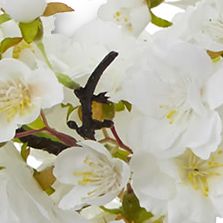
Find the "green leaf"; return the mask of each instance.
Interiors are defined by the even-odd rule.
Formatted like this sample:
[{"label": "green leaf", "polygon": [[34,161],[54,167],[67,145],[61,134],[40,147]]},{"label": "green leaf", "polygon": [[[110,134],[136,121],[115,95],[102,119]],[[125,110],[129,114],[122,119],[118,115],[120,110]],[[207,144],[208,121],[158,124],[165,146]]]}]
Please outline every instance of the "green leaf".
[{"label": "green leaf", "polygon": [[2,54],[8,50],[10,48],[16,45],[24,39],[20,37],[15,37],[13,38],[6,38],[1,41],[0,46],[0,53]]},{"label": "green leaf", "polygon": [[53,174],[53,167],[49,167],[39,172],[38,171],[34,171],[33,177],[34,177],[39,184],[41,188],[45,191],[48,191],[52,189],[51,187],[55,181],[56,179],[54,175]]},{"label": "green leaf", "polygon": [[28,146],[27,145],[29,144],[25,143],[24,143],[21,148],[21,154],[20,152],[21,156],[26,163],[28,157],[30,153],[30,150]]},{"label": "green leaf", "polygon": [[132,104],[127,101],[123,100],[122,101],[126,109],[130,112],[131,112],[132,108]]},{"label": "green leaf", "polygon": [[75,11],[72,8],[67,5],[63,3],[57,2],[52,2],[48,3],[46,8],[43,14],[43,16],[51,16],[58,13],[66,12],[70,12]]},{"label": "green leaf", "polygon": [[117,214],[122,214],[123,211],[122,208],[113,209],[109,209],[103,206],[100,206],[101,209],[106,212],[110,214],[119,215]]},{"label": "green leaf", "polygon": [[120,101],[117,103],[115,103],[115,110],[116,112],[120,112],[125,110],[125,106],[123,102],[124,101]]},{"label": "green leaf", "polygon": [[40,116],[36,119],[36,120],[26,126],[30,127],[28,128],[35,129],[36,130],[41,129],[45,127],[45,125],[43,121]]},{"label": "green leaf", "polygon": [[114,158],[118,158],[126,162],[130,161],[129,160],[129,152],[125,150],[121,149],[117,146],[112,146],[108,144],[105,145],[105,146],[109,151]]},{"label": "green leaf", "polygon": [[153,217],[152,213],[145,210],[147,209],[140,207],[140,204],[138,199],[133,192],[131,193],[126,192],[124,195],[122,204],[123,206],[123,214],[126,219],[130,222],[139,223],[143,223],[144,221],[149,219]]},{"label": "green leaf", "polygon": [[50,188],[45,189],[45,191],[49,196],[53,194],[55,191],[56,190],[52,187],[48,187]]},{"label": "green leaf", "polygon": [[79,106],[74,107],[72,104],[68,103],[66,104],[61,104],[62,109],[63,108],[67,108],[67,112],[66,121],[68,121],[70,117],[70,116],[74,110],[76,110]]},{"label": "green leaf", "polygon": [[114,103],[110,102],[111,103],[103,104],[102,105],[103,115],[103,119],[112,120],[114,118],[115,114],[115,108]]},{"label": "green leaf", "polygon": [[33,41],[41,39],[43,34],[43,28],[41,20],[38,18],[33,21],[29,23],[19,23],[19,25],[22,35],[24,39],[27,43],[32,43]]},{"label": "green leaf", "polygon": [[0,24],[2,24],[12,19],[10,17],[8,14],[4,13],[5,14],[0,15]]},{"label": "green leaf", "polygon": [[156,7],[165,1],[163,0],[149,0],[150,2],[150,8],[152,8]]},{"label": "green leaf", "polygon": [[126,109],[130,112],[131,112],[132,106],[128,101],[122,100],[117,103],[115,103],[115,111],[118,112],[124,111]]},{"label": "green leaf", "polygon": [[80,85],[72,80],[68,75],[61,73],[56,73],[56,78],[57,76],[58,81],[66,87],[74,90],[80,88]]},{"label": "green leaf", "polygon": [[151,16],[151,22],[155,25],[159,26],[160,27],[165,27],[163,28],[168,27],[172,25],[172,23],[168,21],[157,16],[150,10]]},{"label": "green leaf", "polygon": [[1,166],[0,165],[0,170],[7,169],[5,167]]}]

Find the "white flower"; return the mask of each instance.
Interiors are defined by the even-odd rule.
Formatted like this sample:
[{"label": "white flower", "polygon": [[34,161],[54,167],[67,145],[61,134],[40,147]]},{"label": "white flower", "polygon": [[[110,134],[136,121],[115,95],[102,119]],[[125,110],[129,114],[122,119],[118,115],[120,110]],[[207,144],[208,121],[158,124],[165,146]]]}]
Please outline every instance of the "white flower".
[{"label": "white flower", "polygon": [[[221,132],[221,121],[219,116],[215,109],[222,104],[222,87],[220,87],[223,78],[222,71],[222,64],[217,72],[215,66],[205,52],[191,45],[184,43],[178,43],[171,47],[165,49],[165,53],[155,49],[146,50],[144,55],[137,65],[128,71],[128,79],[126,79],[124,86],[126,90],[127,100],[134,104],[143,114],[141,121],[138,121],[137,126],[130,128],[135,130],[135,138],[140,140],[145,139],[143,147],[155,147],[154,152],[164,156],[175,156],[182,153],[187,147],[192,148],[194,153],[203,158],[207,159],[212,151],[216,149],[220,142]],[[142,131],[144,135],[139,135],[138,128]],[[135,92],[129,89],[137,89]]]},{"label": "white flower", "polygon": [[54,174],[59,182],[69,185],[73,185],[73,189],[63,197],[58,206],[65,209],[79,208],[84,205],[100,205],[105,204],[114,199],[125,186],[127,184],[130,174],[129,168],[127,164],[121,160],[112,157],[108,151],[100,144],[96,142],[87,140],[79,144],[83,147],[73,147],[66,150],[59,155],[55,163]]},{"label": "white flower", "polygon": [[202,0],[168,0],[164,2],[178,7],[179,7],[184,9],[191,5],[194,5],[198,2]]},{"label": "white flower", "polygon": [[149,10],[147,4],[145,0],[108,0],[106,4],[102,5],[99,9],[98,14],[100,18],[106,21],[112,21],[121,26],[125,30],[137,36],[138,35],[143,31],[150,21],[151,18]]},{"label": "white flower", "polygon": [[164,40],[168,42],[170,41],[172,42],[177,39],[181,39],[188,42],[198,45],[206,49],[214,51],[219,51],[223,50],[223,2],[220,0],[205,0],[200,2],[194,7],[190,7],[183,13],[177,14],[173,20],[174,25],[171,27],[158,33],[157,34],[156,38],[160,38],[160,42]]},{"label": "white flower", "polygon": [[208,160],[204,160],[198,157],[188,148],[185,153],[175,158],[167,160],[160,160],[148,153],[144,152],[136,154],[132,159],[130,165],[133,172],[133,188],[139,199],[142,205],[155,213],[166,215],[168,223],[176,223],[180,222],[187,223],[215,223],[216,216],[221,217],[223,216],[222,200],[223,186],[222,188],[223,176],[223,151],[220,147],[214,154],[213,152]]},{"label": "white flower", "polygon": [[81,223],[87,222],[81,218],[77,213],[69,211],[65,211],[58,208],[51,200],[46,193],[42,191],[42,190],[33,177],[33,173],[29,167],[25,163],[21,158],[16,149],[12,144],[9,143],[0,149],[0,165],[3,169],[0,170],[0,195],[1,199],[0,208],[0,215],[1,223],[30,223],[28,222],[37,223],[61,223],[59,222],[70,223],[74,222]]},{"label": "white flower", "polygon": [[8,13],[11,18],[19,22],[30,22],[42,15],[45,9],[47,4],[45,0],[31,0],[33,1],[27,0],[0,0],[0,4],[3,9]]},{"label": "white flower", "polygon": [[[122,82],[127,74],[126,70],[138,57],[139,52],[142,48],[133,36],[132,37],[124,33],[114,24],[110,23],[108,24],[99,20],[95,20],[84,26],[76,32],[74,34],[72,38],[68,38],[59,34],[46,36],[43,41],[45,46],[47,55],[54,71],[69,75],[75,81],[83,85],[85,84],[89,76],[105,56],[111,51],[116,51],[120,54],[104,73],[101,78],[97,87],[97,92],[101,92],[106,91],[112,99],[110,100],[121,100],[121,96],[119,93],[122,86]],[[68,102],[72,103],[73,99],[72,95],[72,99]]]},{"label": "white flower", "polygon": [[63,100],[63,91],[62,87],[58,82],[52,71],[44,67],[40,67],[36,70],[32,70],[21,62],[14,59],[4,59],[0,61],[0,68],[1,72],[0,79],[0,132],[1,130],[0,139],[1,142],[6,141],[12,139],[15,133],[16,128],[20,125],[29,123],[33,121],[37,118],[40,113],[40,109],[49,108],[59,103]]}]

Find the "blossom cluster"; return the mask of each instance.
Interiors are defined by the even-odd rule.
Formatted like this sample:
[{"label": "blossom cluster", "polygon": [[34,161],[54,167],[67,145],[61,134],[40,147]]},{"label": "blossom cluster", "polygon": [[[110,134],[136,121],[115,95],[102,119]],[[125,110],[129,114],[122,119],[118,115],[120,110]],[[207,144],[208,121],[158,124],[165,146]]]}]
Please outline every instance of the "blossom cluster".
[{"label": "blossom cluster", "polygon": [[[69,36],[59,32],[56,26],[60,13],[79,14],[65,3],[42,0],[0,0],[0,176],[0,223],[73,223],[100,223],[104,222],[121,223],[215,223],[217,217],[223,217],[223,86],[223,0],[178,0],[174,2],[166,0],[107,0],[99,7],[95,18],[77,29]],[[182,9],[170,22],[166,18],[157,16],[154,9],[163,4],[172,4]],[[148,31],[151,23],[161,28],[151,36]]]}]

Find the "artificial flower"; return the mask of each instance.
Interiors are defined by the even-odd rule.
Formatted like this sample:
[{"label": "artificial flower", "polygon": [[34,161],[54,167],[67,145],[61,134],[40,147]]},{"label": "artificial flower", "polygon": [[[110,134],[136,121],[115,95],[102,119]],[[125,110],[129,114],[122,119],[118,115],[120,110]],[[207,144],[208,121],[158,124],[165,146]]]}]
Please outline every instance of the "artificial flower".
[{"label": "artificial flower", "polygon": [[0,3],[2,8],[8,13],[11,18],[19,22],[22,22],[27,23],[32,21],[38,17],[42,15],[45,9],[47,4],[45,0],[31,0],[33,1],[25,0],[1,0]]},{"label": "artificial flower", "polygon": [[150,21],[151,18],[148,6],[145,0],[108,0],[106,3],[99,8],[98,14],[101,19],[107,21],[112,21],[123,28],[127,32],[137,36],[143,31]]},{"label": "artificial flower", "polygon": [[116,197],[126,185],[130,176],[130,171],[128,165],[122,160],[112,157],[105,147],[99,143],[87,140],[78,144],[83,147],[72,147],[59,154],[55,163],[55,167],[53,172],[58,181],[61,183],[73,186],[73,188],[60,200],[59,206],[63,209],[77,209],[85,205],[102,205],[108,203]]},{"label": "artificial flower", "polygon": [[[142,137],[147,138],[144,142],[145,149],[149,145],[155,148],[153,152],[158,153],[163,156],[175,156],[181,154],[187,147],[191,148],[195,154],[205,159],[209,157],[210,153],[219,146],[221,135],[221,120],[215,109],[222,104],[220,81],[222,77],[222,64],[217,69],[205,51],[185,43],[179,43],[165,49],[165,53],[161,52],[159,48],[148,48],[140,61],[128,71],[128,78],[125,83],[126,93],[126,99],[138,108],[143,114],[141,121],[138,120],[137,125],[132,127],[135,131],[135,137],[141,140]],[[138,136],[138,128],[142,129],[143,135]],[[136,91],[132,91],[128,89],[139,89]]]},{"label": "artificial flower", "polygon": [[1,72],[0,83],[0,118],[1,122],[0,127],[1,131],[0,140],[1,142],[11,140],[15,134],[15,131],[20,125],[27,124],[35,120],[40,114],[40,110],[45,108],[49,108],[59,103],[63,100],[63,88],[58,82],[52,71],[47,68],[43,66],[35,70],[32,70],[27,66],[23,63],[14,59],[10,58],[8,59],[4,59],[0,61],[0,68]]}]

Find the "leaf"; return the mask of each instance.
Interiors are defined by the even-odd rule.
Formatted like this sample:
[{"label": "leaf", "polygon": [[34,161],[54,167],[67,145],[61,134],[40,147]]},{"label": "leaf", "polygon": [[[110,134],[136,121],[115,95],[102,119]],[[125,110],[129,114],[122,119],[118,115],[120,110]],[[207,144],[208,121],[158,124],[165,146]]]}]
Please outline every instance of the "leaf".
[{"label": "leaf", "polygon": [[22,35],[24,39],[27,43],[31,43],[36,40],[41,39],[43,34],[43,28],[41,20],[38,18],[33,21],[29,23],[19,23],[19,25]]},{"label": "leaf", "polygon": [[63,3],[57,2],[50,2],[52,3],[48,3],[46,8],[43,14],[43,16],[51,16],[58,13],[69,12],[71,12],[75,10],[73,9],[67,5]]},{"label": "leaf", "polygon": [[24,143],[21,148],[21,154],[20,152],[21,156],[26,163],[28,157],[30,153],[30,148],[29,148],[27,143]]},{"label": "leaf", "polygon": [[7,169],[5,167],[1,166],[0,165],[0,170]]},{"label": "leaf", "polygon": [[106,212],[110,214],[119,215],[117,214],[122,214],[123,211],[122,208],[113,209],[109,209],[103,206],[100,206],[101,209]]},{"label": "leaf", "polygon": [[163,0],[150,0],[150,8],[152,8],[156,7],[165,1]]},{"label": "leaf", "polygon": [[223,56],[223,51],[213,51],[207,50],[208,55],[212,58],[210,59],[215,59]]},{"label": "leaf", "polygon": [[150,10],[151,16],[151,22],[155,25],[159,26],[160,27],[164,27],[162,28],[168,27],[172,25],[172,23],[168,21],[157,16]]},{"label": "leaf", "polygon": [[0,24],[2,24],[12,19],[10,17],[8,14],[4,13],[5,14],[0,15]]},{"label": "leaf", "polygon": [[36,120],[26,126],[30,127],[28,128],[35,129],[36,130],[41,129],[45,127],[45,125],[43,121],[40,116],[36,119]]},{"label": "leaf", "polygon": [[129,152],[125,150],[121,149],[120,148],[116,146],[117,147],[109,146],[110,145],[106,146],[114,158],[118,158],[126,162],[130,161],[129,160],[129,156],[128,158],[129,155]]},{"label": "leaf", "polygon": [[149,219],[153,217],[153,214],[150,212],[146,211],[146,209],[141,207],[138,199],[133,192],[129,193],[127,191],[124,195],[122,204],[123,206],[123,213],[124,217],[129,221],[127,222],[141,223],[145,222],[144,221]]},{"label": "leaf", "polygon": [[74,90],[80,88],[80,85],[72,80],[68,75],[61,73],[56,73],[56,78],[57,76],[58,81],[66,87]]},{"label": "leaf", "polygon": [[115,116],[115,108],[114,103],[110,102],[111,103],[103,104],[102,103],[103,116],[104,121],[105,119],[108,120],[112,120]]},{"label": "leaf", "polygon": [[7,38],[6,38],[1,41],[0,46],[0,53],[2,54],[8,50],[10,48],[16,45],[22,41],[24,39],[20,37],[9,38],[11,37]]},{"label": "leaf", "polygon": [[128,101],[122,100],[117,103],[115,103],[115,111],[120,112],[120,111],[124,111],[125,109],[125,108],[130,112],[131,112],[132,106]]},{"label": "leaf", "polygon": [[49,167],[44,170],[40,172],[36,171],[35,170],[33,175],[34,177],[37,181],[43,190],[46,191],[50,189],[52,185],[55,181],[56,179],[53,174],[53,167]]},{"label": "leaf", "polygon": [[62,109],[63,108],[67,108],[67,112],[66,121],[68,121],[70,117],[70,116],[74,110],[76,110],[79,106],[74,107],[72,104],[68,103],[66,104],[61,104]]}]

